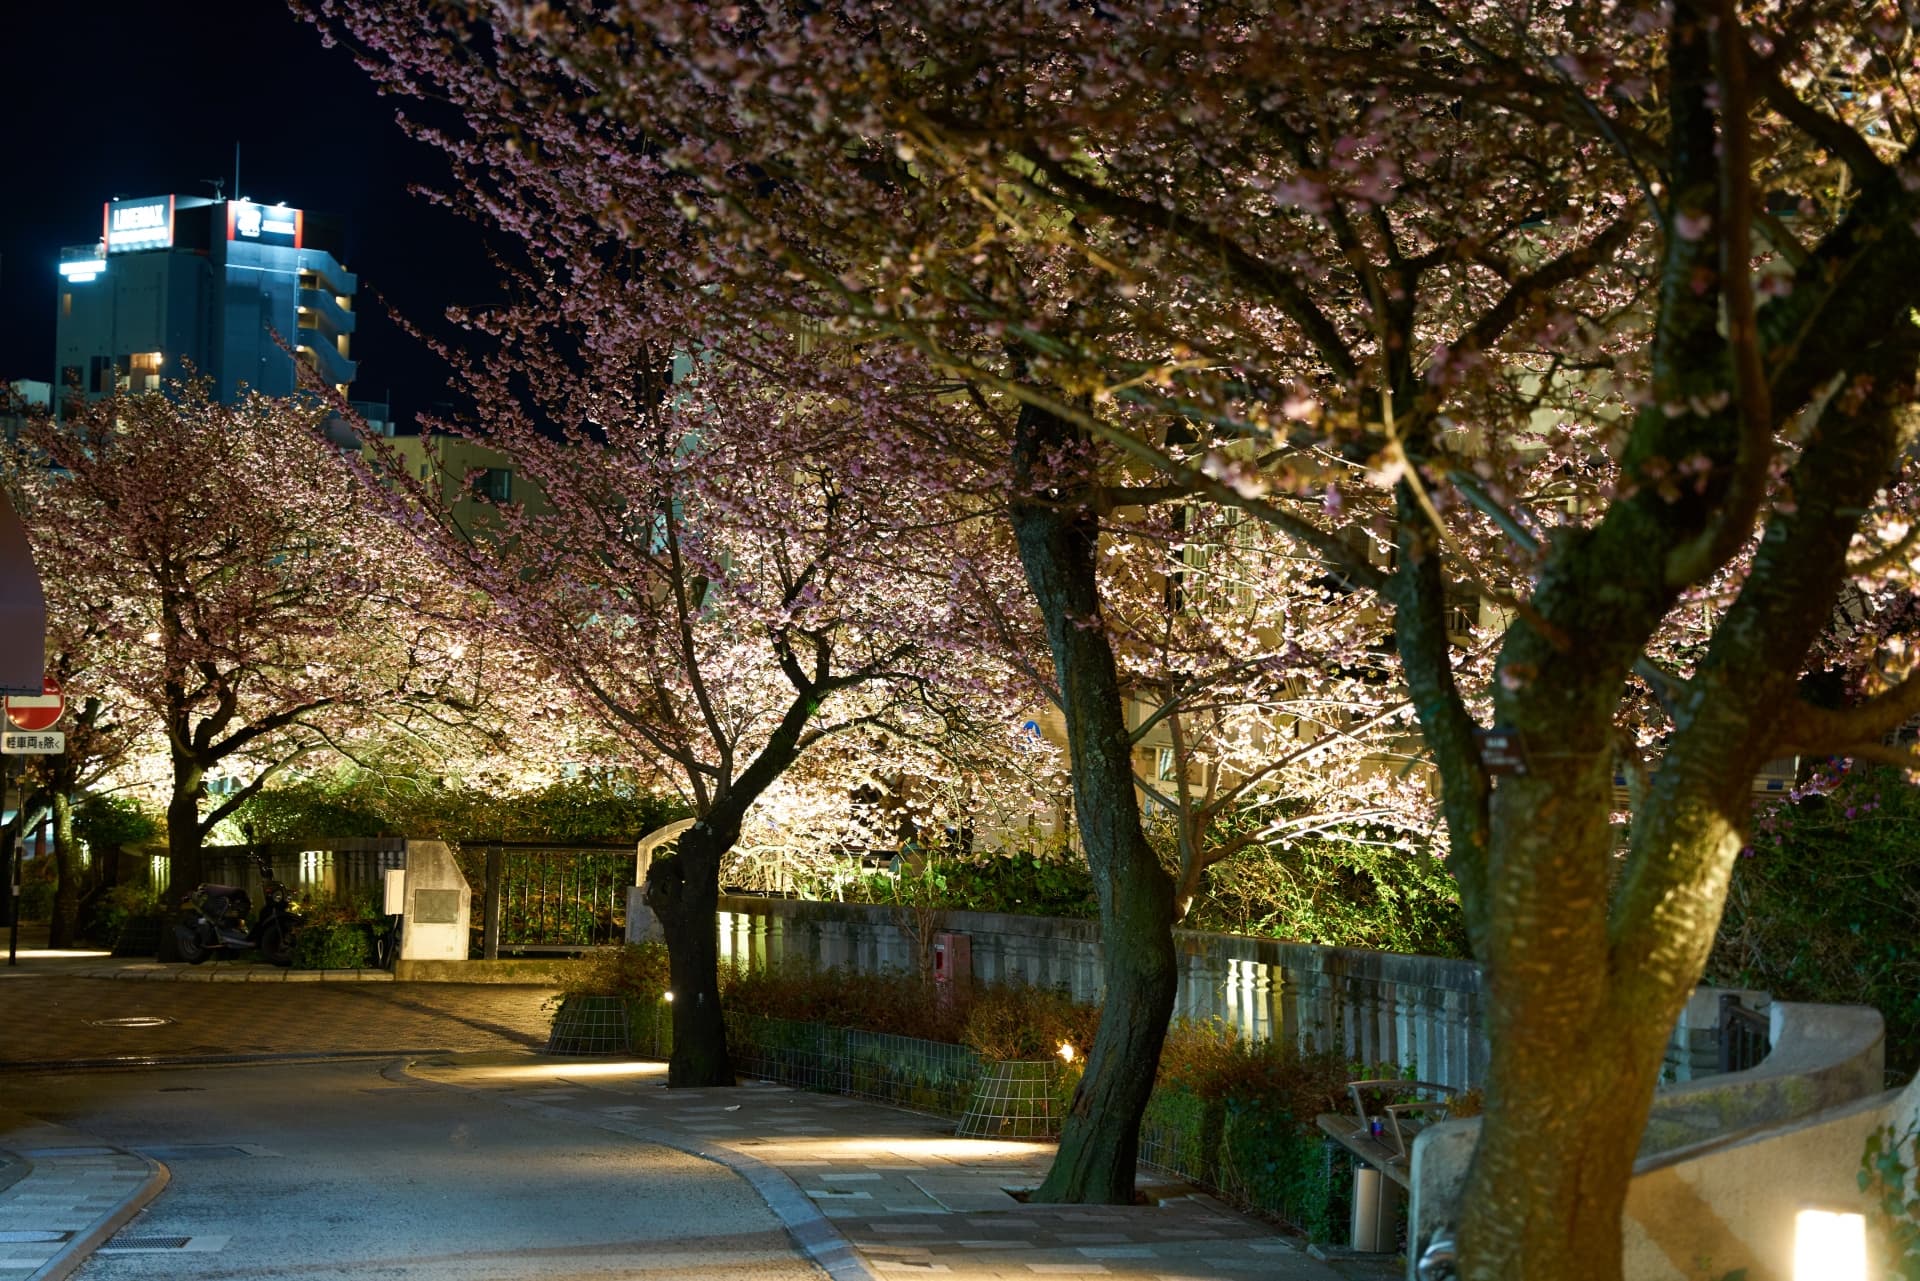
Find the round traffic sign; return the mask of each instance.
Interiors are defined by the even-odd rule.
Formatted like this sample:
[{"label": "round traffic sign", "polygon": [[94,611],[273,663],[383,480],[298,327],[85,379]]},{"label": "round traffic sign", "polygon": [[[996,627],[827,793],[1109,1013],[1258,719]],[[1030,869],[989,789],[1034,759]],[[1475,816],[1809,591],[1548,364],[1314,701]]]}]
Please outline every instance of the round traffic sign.
[{"label": "round traffic sign", "polygon": [[8,696],[5,701],[6,719],[19,730],[36,731],[49,729],[60,720],[64,712],[64,695],[58,682],[52,675],[43,678],[43,693],[38,696]]}]

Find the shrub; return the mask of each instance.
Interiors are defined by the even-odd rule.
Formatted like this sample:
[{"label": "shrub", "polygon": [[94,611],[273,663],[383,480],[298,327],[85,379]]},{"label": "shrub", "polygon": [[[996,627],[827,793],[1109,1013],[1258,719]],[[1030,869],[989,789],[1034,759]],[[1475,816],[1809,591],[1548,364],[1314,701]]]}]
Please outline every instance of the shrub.
[{"label": "shrub", "polygon": [[1100,1007],[1076,1003],[1066,991],[1019,984],[987,986],[978,990],[968,1004],[961,1040],[987,1060],[1026,1060],[1052,1058],[1064,1042],[1083,1055],[1091,1045],[1099,1023]]},{"label": "shrub", "polygon": [[662,943],[646,942],[597,951],[568,969],[562,995],[617,996],[632,1003],[653,1003],[661,1001],[671,984],[667,949]]},{"label": "shrub", "polygon": [[722,974],[723,999],[728,1009],[738,1013],[956,1043],[964,1026],[964,1002],[942,1002],[930,981],[916,974],[896,972],[853,975],[840,971],[790,966],[754,971],[736,969]]},{"label": "shrub", "polygon": [[73,821],[75,835],[96,853],[108,847],[124,847],[153,839],[163,832],[163,824],[132,800],[116,796],[89,794],[74,808]]},{"label": "shrub", "polygon": [[[1360,947],[1420,955],[1467,956],[1465,921],[1455,883],[1443,860],[1426,853],[1356,840],[1317,837],[1279,846],[1255,846],[1209,871],[1182,925],[1190,929],[1281,938],[1326,946]],[[1063,844],[1051,843],[1033,849],[962,857],[933,855],[918,869],[870,873],[843,886],[838,896],[848,901],[938,910],[964,910],[1088,919],[1098,916],[1098,903],[1085,859]]]},{"label": "shrub", "polygon": [[375,890],[365,889],[344,894],[318,893],[298,899],[296,908],[307,927],[379,922],[385,919],[375,898]]},{"label": "shrub", "polygon": [[302,926],[295,936],[292,959],[292,968],[303,970],[353,969],[371,967],[374,963],[372,941],[366,927],[359,923],[309,923]]},{"label": "shrub", "polygon": [[1347,1081],[1369,1070],[1353,1065],[1336,1052],[1302,1052],[1277,1041],[1252,1039],[1218,1019],[1197,1023],[1181,1019],[1170,1028],[1156,1080],[1159,1086],[1183,1090],[1208,1101],[1236,1095],[1259,1095],[1309,1124],[1317,1114],[1344,1109]]},{"label": "shrub", "polygon": [[403,834],[414,838],[472,842],[495,840],[541,840],[565,844],[631,840],[686,813],[684,806],[674,799],[648,793],[617,780],[583,779],[561,781],[527,793],[506,794],[473,786],[399,785],[372,772],[344,771],[338,774],[305,778],[261,791],[227,821],[226,837],[279,843],[331,837]]},{"label": "shrub", "polygon": [[1143,1129],[1143,1144],[1156,1160],[1256,1208],[1279,1214],[1318,1241],[1330,1238],[1337,1226],[1336,1195],[1324,1140],[1314,1122],[1319,1113],[1343,1110],[1346,1082],[1359,1070],[1335,1052],[1305,1053],[1272,1041],[1254,1041],[1216,1020],[1202,1024],[1178,1022],[1170,1031]]},{"label": "shrub", "polygon": [[1877,1006],[1887,1021],[1887,1066],[1909,1072],[1920,1066],[1920,792],[1895,770],[1875,767],[1840,771],[1826,795],[1808,795],[1757,819],[1750,848],[1737,860],[1715,946],[1707,968],[1709,981],[1768,990],[1781,999],[1833,1003],[1863,1003]]},{"label": "shrub", "polygon": [[[1142,1132],[1143,1156],[1259,1209],[1280,1215],[1320,1240],[1333,1235],[1342,1190],[1314,1120],[1319,1113],[1344,1110],[1346,1082],[1356,1076],[1393,1076],[1397,1070],[1350,1065],[1338,1053],[1298,1053],[1289,1046],[1252,1040],[1218,1021],[1203,1024],[1178,1023],[1171,1029]],[[722,973],[728,1015],[778,1024],[735,1026],[736,1037],[752,1034],[755,1052],[770,1064],[790,1059],[795,1070],[822,1071],[821,1065],[843,1057],[848,1078],[871,1096],[896,1098],[913,1106],[951,1110],[966,1088],[903,1061],[897,1047],[854,1049],[859,1030],[963,1044],[984,1060],[1050,1059],[1064,1040],[1082,1051],[1091,1044],[1099,1023],[1099,1008],[1076,1003],[1063,991],[1017,983],[979,987],[956,1003],[935,1000],[933,986],[915,974],[872,974],[790,968]],[[663,991],[664,955],[603,958],[569,985],[569,994]],[[1077,1075],[1071,1070],[1060,1077],[1062,1107]]]},{"label": "shrub", "polygon": [[22,882],[17,904],[22,921],[44,922],[50,919],[55,891],[55,881],[34,864],[46,864],[46,871],[51,871],[51,859],[29,861],[22,871]]},{"label": "shrub", "polygon": [[161,895],[146,885],[129,883],[113,886],[104,894],[96,913],[95,921],[98,932],[110,942],[117,942],[128,921],[155,917],[165,914],[166,906]]},{"label": "shrub", "polygon": [[1064,843],[1049,843],[1030,849],[1004,853],[983,853],[959,857],[934,853],[917,869],[866,874],[845,885],[840,897],[851,902],[1091,919],[1099,912],[1090,872],[1083,858]]},{"label": "shrub", "polygon": [[[1873,1243],[1879,1254],[1880,1275],[1900,1281],[1920,1281],[1920,1179],[1915,1178],[1920,1160],[1920,1143],[1912,1126],[1902,1135],[1891,1125],[1883,1125],[1867,1138],[1857,1174],[1858,1187],[1872,1199]],[[1903,1145],[1912,1151],[1913,1164],[1902,1153]]]},{"label": "shrub", "polygon": [[1099,1009],[1076,1003],[1063,991],[1018,983],[977,986],[943,1002],[931,981],[910,973],[857,974],[792,966],[750,971],[735,969],[723,974],[723,998],[730,1012],[967,1045],[986,1059],[1051,1058],[1064,1040],[1084,1053],[1097,1029]]},{"label": "shrub", "polygon": [[1424,851],[1336,838],[1315,838],[1247,849],[1209,871],[1183,925],[1190,929],[1280,938],[1323,946],[1360,947],[1415,955],[1468,956],[1466,928],[1456,884],[1444,860]]}]

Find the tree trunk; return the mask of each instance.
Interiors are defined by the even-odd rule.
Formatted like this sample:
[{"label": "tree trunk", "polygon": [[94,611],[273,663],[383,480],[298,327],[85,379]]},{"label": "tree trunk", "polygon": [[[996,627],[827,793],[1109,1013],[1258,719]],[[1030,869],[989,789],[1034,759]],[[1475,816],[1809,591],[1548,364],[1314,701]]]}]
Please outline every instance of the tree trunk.
[{"label": "tree trunk", "polygon": [[78,854],[73,831],[71,798],[65,790],[56,789],[51,797],[56,884],[49,929],[50,947],[65,948],[74,945],[77,930],[80,892]]},{"label": "tree trunk", "polygon": [[1502,1100],[1484,1119],[1459,1223],[1461,1277],[1469,1281],[1552,1278],[1556,1281],[1621,1281],[1623,1216],[1629,1182],[1657,1079],[1667,1024],[1631,1011],[1608,1009],[1580,1027],[1565,1021],[1517,1039],[1494,1059],[1486,1085],[1488,1099]]},{"label": "tree trunk", "polygon": [[190,893],[204,880],[199,802],[205,771],[191,763],[176,758],[174,765],[174,784],[167,810],[167,829],[169,860],[169,885],[167,897],[173,902]]},{"label": "tree trunk", "polygon": [[711,817],[701,819],[679,837],[676,854],[654,858],[647,875],[646,901],[659,918],[668,949],[673,1001],[673,1042],[668,1081],[670,1088],[735,1085],[718,988],[718,944],[717,905],[720,861],[737,836],[737,822],[730,831],[715,829]]},{"label": "tree trunk", "polygon": [[[168,867],[168,885],[159,897],[168,910],[191,894],[203,880],[202,839],[198,800],[204,774],[200,768],[176,755],[174,762],[174,786],[167,809]],[[161,931],[157,957],[161,962],[176,962],[180,959],[172,923],[178,916],[173,910],[163,912],[167,923]]]},{"label": "tree trunk", "polygon": [[1134,1188],[1139,1130],[1173,1007],[1178,972],[1170,933],[1174,920],[1173,885],[1141,831],[1131,763],[1132,750],[1113,653],[1101,626],[1096,566],[1098,527],[1091,510],[1077,504],[1078,486],[1037,476],[1050,456],[1076,442],[1067,423],[1028,406],[1021,411],[1014,458],[1017,490],[1011,516],[1026,574],[1047,628],[1068,736],[1077,820],[1100,903],[1106,990],[1101,1026],[1066,1118],[1057,1157],[1033,1199],[1041,1202],[1131,1204]]}]

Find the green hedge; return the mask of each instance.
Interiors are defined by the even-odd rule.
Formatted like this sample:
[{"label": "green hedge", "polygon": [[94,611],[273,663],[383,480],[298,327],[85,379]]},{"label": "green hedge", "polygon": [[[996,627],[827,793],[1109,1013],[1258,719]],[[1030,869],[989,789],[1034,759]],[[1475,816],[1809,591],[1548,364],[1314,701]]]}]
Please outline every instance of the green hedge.
[{"label": "green hedge", "polygon": [[302,970],[324,970],[370,968],[374,966],[374,951],[369,927],[362,922],[331,924],[309,924],[302,927],[295,936],[291,968]]},{"label": "green hedge", "polygon": [[1858,765],[1842,769],[1828,764],[1826,788],[1758,816],[1750,845],[1736,862],[1714,950],[1707,967],[1708,982],[1767,990],[1781,1000],[1874,1005],[1885,1017],[1887,1067],[1907,1073],[1920,1067],[1920,791],[1894,769]]},{"label": "green hedge", "polygon": [[1345,1232],[1345,1164],[1308,1117],[1298,1119],[1286,1108],[1263,1098],[1232,1095],[1208,1099],[1184,1088],[1162,1085],[1153,1091],[1141,1128],[1141,1159],[1217,1191],[1235,1203],[1277,1216],[1298,1228],[1314,1241],[1329,1240]]},{"label": "green hedge", "polygon": [[[1452,957],[1468,955],[1465,922],[1456,886],[1444,859],[1425,851],[1333,837],[1318,837],[1247,849],[1209,871],[1181,926],[1194,930],[1278,938],[1324,946],[1360,947],[1419,955]],[[815,896],[933,910],[960,910],[1089,919],[1099,914],[1091,874],[1083,857],[1062,845],[1029,850],[963,855],[932,851],[898,874],[875,872],[838,888],[812,886]]]}]

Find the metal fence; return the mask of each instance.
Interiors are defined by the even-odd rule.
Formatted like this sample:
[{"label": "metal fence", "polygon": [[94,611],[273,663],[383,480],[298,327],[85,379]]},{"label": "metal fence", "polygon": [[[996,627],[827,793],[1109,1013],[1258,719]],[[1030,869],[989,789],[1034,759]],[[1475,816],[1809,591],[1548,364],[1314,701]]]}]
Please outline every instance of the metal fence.
[{"label": "metal fence", "polygon": [[261,878],[251,858],[256,852],[263,855],[279,880],[296,888],[301,900],[330,899],[343,903],[360,902],[376,911],[382,908],[385,871],[406,867],[406,842],[396,838],[358,838],[327,841],[208,847],[202,853],[204,873],[209,881],[245,887],[258,902]]},{"label": "metal fence", "polygon": [[576,949],[621,944],[625,939],[627,890],[634,882],[636,861],[634,845],[565,845],[505,842],[479,844],[468,842],[455,856],[481,901],[481,956],[491,959],[505,951]]},{"label": "metal fence", "polygon": [[984,1069],[977,1053],[963,1046],[818,1024],[737,1014],[727,1015],[730,1054],[738,1072],[805,1088],[874,1100],[943,1116],[963,1116]]},{"label": "metal fence", "polygon": [[1745,1008],[1738,993],[1727,993],[1719,997],[1718,1008],[1717,1067],[1719,1072],[1728,1073],[1743,1071],[1759,1065],[1771,1051],[1771,1020],[1768,1014]]}]

